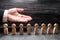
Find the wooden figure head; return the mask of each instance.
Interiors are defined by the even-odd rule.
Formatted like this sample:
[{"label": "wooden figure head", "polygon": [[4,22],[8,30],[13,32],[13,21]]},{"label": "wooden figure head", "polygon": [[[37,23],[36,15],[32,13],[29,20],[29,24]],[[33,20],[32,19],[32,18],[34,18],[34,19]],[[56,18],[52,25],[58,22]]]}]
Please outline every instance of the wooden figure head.
[{"label": "wooden figure head", "polygon": [[49,22],[48,27],[51,28],[52,26],[51,22],[50,24]]},{"label": "wooden figure head", "polygon": [[32,25],[28,23],[27,26],[28,27],[30,28],[31,26]]},{"label": "wooden figure head", "polygon": [[8,24],[4,24],[3,27],[6,28],[8,27]]},{"label": "wooden figure head", "polygon": [[58,24],[56,23],[55,22],[54,27],[58,27]]},{"label": "wooden figure head", "polygon": [[19,27],[22,28],[23,28],[23,24],[20,24]]},{"label": "wooden figure head", "polygon": [[37,26],[39,26],[36,22],[34,26],[37,28],[39,27]]},{"label": "wooden figure head", "polygon": [[16,24],[12,24],[12,28],[15,28],[16,26]]},{"label": "wooden figure head", "polygon": [[43,28],[47,27],[46,26],[45,23],[42,23],[41,26]]}]

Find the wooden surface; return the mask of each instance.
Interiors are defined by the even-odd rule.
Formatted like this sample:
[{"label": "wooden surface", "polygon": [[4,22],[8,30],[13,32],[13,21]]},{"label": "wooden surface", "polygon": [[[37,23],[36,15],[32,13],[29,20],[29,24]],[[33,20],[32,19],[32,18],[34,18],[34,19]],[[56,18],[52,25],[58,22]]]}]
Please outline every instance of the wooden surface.
[{"label": "wooden surface", "polygon": [[24,35],[19,35],[19,33],[16,33],[16,35],[12,35],[12,33],[10,33],[7,35],[0,34],[0,40],[60,40],[60,34],[54,35],[53,34],[49,35],[48,34],[44,35],[40,34],[38,35],[34,35],[33,31],[31,34],[32,35],[27,35],[27,33],[24,33]]}]

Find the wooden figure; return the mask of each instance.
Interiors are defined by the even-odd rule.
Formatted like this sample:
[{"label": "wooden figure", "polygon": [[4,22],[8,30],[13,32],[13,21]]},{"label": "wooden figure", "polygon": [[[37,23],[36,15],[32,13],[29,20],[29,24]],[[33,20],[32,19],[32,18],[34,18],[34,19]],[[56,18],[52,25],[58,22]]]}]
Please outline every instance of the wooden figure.
[{"label": "wooden figure", "polygon": [[52,24],[49,23],[48,26],[47,30],[47,34],[52,34]]},{"label": "wooden figure", "polygon": [[46,26],[43,22],[41,25],[41,32],[42,34],[46,34],[46,30],[45,29]]},{"label": "wooden figure", "polygon": [[7,35],[8,33],[8,27],[7,29],[8,25],[9,24],[5,24],[3,25],[4,29],[4,34]]},{"label": "wooden figure", "polygon": [[27,34],[30,35],[31,33],[31,24],[27,24]]},{"label": "wooden figure", "polygon": [[19,27],[20,27],[19,31],[20,35],[23,35],[24,31],[23,28],[23,24],[20,24]]},{"label": "wooden figure", "polygon": [[15,35],[16,33],[16,24],[12,24],[12,34]]},{"label": "wooden figure", "polygon": [[38,33],[38,27],[39,25],[37,23],[33,26],[35,27],[34,30],[34,34],[37,35]]},{"label": "wooden figure", "polygon": [[58,32],[58,24],[56,23],[55,22],[53,30],[53,34],[57,34]]}]

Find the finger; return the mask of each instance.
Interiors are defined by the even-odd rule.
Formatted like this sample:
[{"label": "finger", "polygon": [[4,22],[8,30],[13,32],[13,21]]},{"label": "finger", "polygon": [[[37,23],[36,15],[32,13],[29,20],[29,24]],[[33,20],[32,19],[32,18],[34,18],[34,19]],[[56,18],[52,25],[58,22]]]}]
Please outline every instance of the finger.
[{"label": "finger", "polygon": [[29,21],[25,18],[15,16],[11,15],[8,16],[8,21],[13,22],[27,22]]},{"label": "finger", "polygon": [[33,19],[30,17],[24,18],[26,17],[22,17],[20,18],[24,20],[31,21]]},{"label": "finger", "polygon": [[25,10],[22,8],[16,8],[17,12],[23,12]]},{"label": "finger", "polygon": [[29,17],[25,19],[29,19],[27,20],[30,21],[33,19],[31,17]]},{"label": "finger", "polygon": [[21,17],[18,17],[14,19],[16,23],[17,22],[27,22],[29,21],[25,18]]},{"label": "finger", "polygon": [[25,18],[29,21],[33,20],[32,19],[32,17],[24,15],[21,15],[20,13],[19,17]]},{"label": "finger", "polygon": [[18,14],[19,17],[31,18],[30,16]]},{"label": "finger", "polygon": [[23,17],[30,21],[31,19],[32,21],[32,17],[30,16],[25,15],[21,15],[21,17]]},{"label": "finger", "polygon": [[29,21],[25,18],[19,18],[19,20],[14,21],[16,22],[27,22]]},{"label": "finger", "polygon": [[30,17],[24,18],[26,17],[22,17],[10,15],[8,20],[11,22],[27,22],[32,20],[32,18]]},{"label": "finger", "polygon": [[29,21],[25,18],[20,18],[22,19],[18,21],[22,22],[27,22]]}]

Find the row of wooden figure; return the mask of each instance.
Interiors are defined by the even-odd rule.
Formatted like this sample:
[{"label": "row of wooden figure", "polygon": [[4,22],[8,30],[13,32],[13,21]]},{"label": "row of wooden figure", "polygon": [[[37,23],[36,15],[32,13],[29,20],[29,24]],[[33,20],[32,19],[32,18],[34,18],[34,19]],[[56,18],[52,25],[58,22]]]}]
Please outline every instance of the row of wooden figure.
[{"label": "row of wooden figure", "polygon": [[[52,29],[52,24],[50,24],[49,22],[48,27],[46,32],[46,26],[43,22],[41,25],[41,34],[47,34],[45,33],[49,34],[53,34],[51,33],[55,34],[58,33],[58,24],[56,22],[54,25],[53,32]],[[38,26],[40,26],[36,23],[34,26],[34,33],[35,35],[38,34],[39,30],[38,32]],[[4,34],[7,35],[8,33],[8,24],[5,24],[3,25],[4,29]],[[16,33],[16,24],[12,24],[12,34],[15,35]],[[31,24],[27,24],[27,34],[30,35],[31,33]],[[20,24],[19,27],[19,29],[20,27],[19,32],[22,36],[24,32],[23,29],[23,24]]]}]

